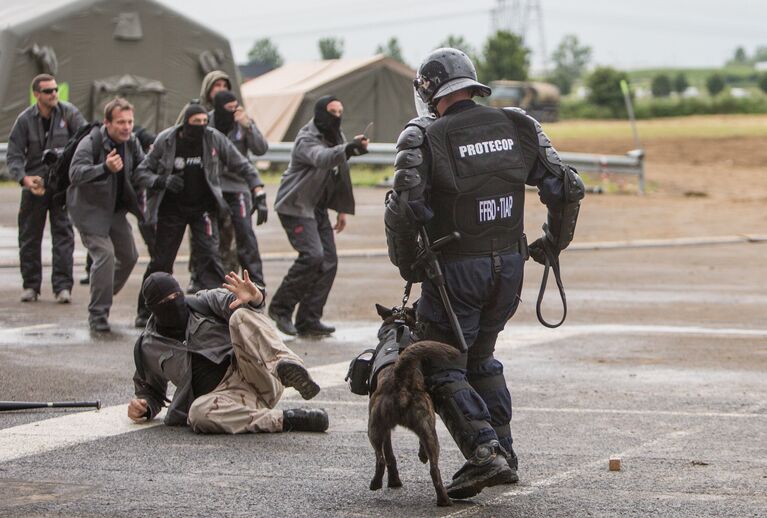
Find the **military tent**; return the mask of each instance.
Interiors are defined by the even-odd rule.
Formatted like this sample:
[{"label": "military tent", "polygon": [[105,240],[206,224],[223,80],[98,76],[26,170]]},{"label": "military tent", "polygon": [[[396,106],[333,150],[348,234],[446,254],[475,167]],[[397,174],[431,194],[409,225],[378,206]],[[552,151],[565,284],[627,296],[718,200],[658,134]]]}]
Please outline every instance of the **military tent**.
[{"label": "military tent", "polygon": [[359,59],[340,59],[290,63],[244,83],[241,88],[245,109],[270,142],[292,141],[301,127],[313,116],[314,104],[319,97],[328,94],[334,95],[344,104],[343,128],[348,138],[363,131],[369,122],[375,122],[370,135],[373,140],[380,142],[394,142],[406,122],[415,116],[412,80],[416,73],[405,65],[381,55]]},{"label": "military tent", "polygon": [[225,37],[152,0],[35,0],[31,2],[0,2],[0,141],[5,141],[18,114],[31,103],[30,81],[38,73],[53,73],[60,86],[60,97],[74,103],[88,120],[102,119],[104,102],[118,94],[125,96],[136,106],[135,122],[156,132],[172,124],[185,102],[199,96],[201,82],[207,71],[219,69],[230,75],[235,91],[239,93],[239,82],[229,43]]}]

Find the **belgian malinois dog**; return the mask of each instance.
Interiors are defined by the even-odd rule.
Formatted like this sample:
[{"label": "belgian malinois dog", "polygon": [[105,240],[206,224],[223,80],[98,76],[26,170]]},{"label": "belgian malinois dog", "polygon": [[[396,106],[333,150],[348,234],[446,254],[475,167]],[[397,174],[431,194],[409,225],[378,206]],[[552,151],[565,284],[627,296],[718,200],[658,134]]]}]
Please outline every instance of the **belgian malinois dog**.
[{"label": "belgian malinois dog", "polygon": [[[376,455],[375,474],[369,486],[371,490],[381,489],[384,470],[388,470],[388,487],[402,487],[391,442],[391,432],[395,426],[400,425],[412,430],[420,439],[419,456],[421,462],[430,464],[430,473],[437,495],[437,503],[440,507],[453,505],[442,482],[441,474],[438,466],[439,444],[435,428],[435,413],[433,403],[427,391],[421,368],[421,361],[428,358],[442,360],[456,357],[460,354],[454,346],[434,341],[420,341],[409,345],[400,353],[396,362],[383,368],[377,375],[376,386],[369,402],[368,436]],[[392,310],[376,305],[378,312],[384,319],[382,326],[395,326],[396,317]],[[415,324],[414,310],[406,308],[405,324],[412,328]]]}]

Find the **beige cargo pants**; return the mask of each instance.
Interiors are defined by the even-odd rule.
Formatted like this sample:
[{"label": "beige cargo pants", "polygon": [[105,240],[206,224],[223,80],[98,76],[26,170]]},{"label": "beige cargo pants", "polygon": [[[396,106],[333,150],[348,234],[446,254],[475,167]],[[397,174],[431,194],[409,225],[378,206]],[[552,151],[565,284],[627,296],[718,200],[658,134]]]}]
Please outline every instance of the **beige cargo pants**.
[{"label": "beige cargo pants", "polygon": [[283,428],[283,411],[274,409],[285,389],[275,374],[275,367],[280,360],[287,359],[303,364],[302,360],[281,341],[270,319],[261,312],[243,309],[235,312],[230,319],[229,326],[235,357],[229,370],[215,390],[194,400],[189,412],[188,423],[194,431],[200,433],[226,433],[233,434],[249,432],[281,432]]}]

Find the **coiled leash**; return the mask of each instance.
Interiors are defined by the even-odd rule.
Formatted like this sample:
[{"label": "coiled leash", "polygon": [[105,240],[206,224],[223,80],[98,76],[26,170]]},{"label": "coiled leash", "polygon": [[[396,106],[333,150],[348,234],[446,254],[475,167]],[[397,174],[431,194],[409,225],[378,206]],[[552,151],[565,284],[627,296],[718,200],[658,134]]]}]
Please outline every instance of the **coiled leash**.
[{"label": "coiled leash", "polygon": [[[548,328],[556,328],[562,325],[566,318],[567,314],[567,305],[565,292],[561,278],[559,260],[554,254],[550,252],[548,248],[544,246],[543,248],[545,255],[544,271],[538,296],[536,306],[536,314],[539,321],[542,325]],[[553,269],[555,279],[560,295],[563,307],[563,313],[560,321],[555,324],[547,322],[543,316],[541,309],[550,269]]]}]

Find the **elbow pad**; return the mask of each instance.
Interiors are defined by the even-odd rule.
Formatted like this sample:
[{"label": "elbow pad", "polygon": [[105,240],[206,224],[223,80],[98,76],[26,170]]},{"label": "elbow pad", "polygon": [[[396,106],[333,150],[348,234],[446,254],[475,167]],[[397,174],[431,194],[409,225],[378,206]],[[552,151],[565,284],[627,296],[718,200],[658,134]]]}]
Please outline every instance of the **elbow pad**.
[{"label": "elbow pad", "polygon": [[395,191],[390,191],[387,196],[386,207],[384,218],[386,239],[389,258],[393,265],[397,266],[403,279],[414,282],[421,282],[423,278],[423,272],[414,270],[413,266],[418,255],[418,233],[421,225],[416,219],[407,202],[407,194],[399,195]]},{"label": "elbow pad", "polygon": [[556,210],[549,209],[548,214],[548,223],[545,230],[546,235],[550,242],[556,245],[559,252],[567,248],[573,239],[581,202],[585,195],[585,187],[580,177],[575,169],[565,165],[566,170],[563,180],[564,193],[565,201],[560,210]]}]

